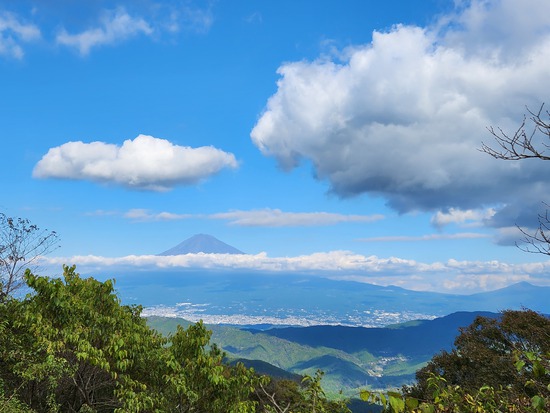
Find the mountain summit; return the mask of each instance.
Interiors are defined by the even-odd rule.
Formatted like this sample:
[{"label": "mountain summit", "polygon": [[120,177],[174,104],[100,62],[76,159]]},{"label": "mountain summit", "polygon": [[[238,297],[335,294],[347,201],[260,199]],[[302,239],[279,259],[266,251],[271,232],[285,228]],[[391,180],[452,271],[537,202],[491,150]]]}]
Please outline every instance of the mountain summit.
[{"label": "mountain summit", "polygon": [[204,234],[197,234],[187,239],[178,245],[157,255],[163,256],[178,255],[193,253],[208,253],[231,254],[244,254],[243,252],[225,243],[210,235]]}]

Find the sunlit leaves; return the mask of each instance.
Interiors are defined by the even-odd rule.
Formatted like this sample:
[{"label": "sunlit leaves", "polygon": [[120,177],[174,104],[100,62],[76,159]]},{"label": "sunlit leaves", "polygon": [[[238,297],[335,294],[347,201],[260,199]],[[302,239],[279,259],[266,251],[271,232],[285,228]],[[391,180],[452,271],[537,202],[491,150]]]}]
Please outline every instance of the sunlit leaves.
[{"label": "sunlit leaves", "polygon": [[141,306],[121,306],[112,281],[100,282],[92,278],[83,279],[76,272],[74,267],[64,267],[63,279],[38,277],[27,270],[26,282],[33,291],[23,300],[10,299],[1,304],[6,311],[0,313],[0,364],[0,384],[5,383],[6,389],[38,411],[82,411],[115,412],[166,411],[196,411],[248,413],[254,411],[254,402],[250,400],[254,379],[252,372],[241,367],[231,368],[222,363],[223,354],[209,343],[210,332],[200,323],[185,330],[181,328],[172,338],[166,338],[149,328],[141,315]]}]

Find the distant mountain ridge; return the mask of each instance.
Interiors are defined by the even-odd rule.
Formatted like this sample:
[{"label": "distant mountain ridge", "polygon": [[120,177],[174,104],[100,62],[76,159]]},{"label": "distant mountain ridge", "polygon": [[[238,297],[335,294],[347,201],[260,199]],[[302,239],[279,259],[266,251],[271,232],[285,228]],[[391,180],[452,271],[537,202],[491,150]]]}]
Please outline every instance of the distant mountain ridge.
[{"label": "distant mountain ridge", "polygon": [[[534,286],[527,283],[516,284],[500,290],[469,295],[447,294],[406,290],[398,287],[385,287],[352,281],[334,280],[309,274],[263,273],[254,272],[182,269],[177,271],[159,270],[144,272],[118,273],[117,287],[124,301],[141,304],[146,308],[148,315],[162,315],[168,313],[195,321],[201,319],[209,324],[257,325],[264,328],[270,325],[298,326],[338,324],[342,325],[372,327],[443,316],[459,311],[486,311],[497,312],[502,310],[527,308],[550,315],[550,287]],[[183,306],[176,303],[188,303]],[[330,299],[326,298],[330,291]]]},{"label": "distant mountain ridge", "polygon": [[[323,382],[327,389],[336,392],[343,388],[348,394],[355,394],[359,388],[369,385],[379,388],[397,387],[414,382],[415,371],[422,367],[436,354],[443,350],[450,351],[461,327],[465,327],[471,324],[477,316],[492,318],[500,317],[498,313],[476,311],[471,313],[462,311],[432,320],[421,320],[387,327],[373,328],[334,326],[324,326],[275,328],[263,331],[245,330],[232,327],[213,325],[207,327],[213,331],[211,342],[220,346],[231,360],[249,360],[247,364],[251,366],[255,364],[262,367],[262,371],[269,372],[269,364],[277,367],[272,369],[281,377],[280,369],[297,375],[312,374],[319,368],[325,372]],[[185,320],[174,318],[148,317],[148,324],[164,334],[173,333],[178,324],[188,325]]]},{"label": "distant mountain ridge", "polygon": [[442,350],[449,350],[455,338],[458,334],[458,328],[470,325],[477,316],[496,318],[500,314],[479,311],[471,312],[461,311],[431,320],[419,320],[415,323],[409,323],[381,328],[371,328],[340,326],[319,326],[276,328],[263,331],[261,333],[304,345],[329,347],[351,353],[357,352],[367,348],[369,352],[378,357],[386,356],[407,355],[408,357],[434,354]]},{"label": "distant mountain ridge", "polygon": [[196,234],[177,245],[157,255],[163,256],[182,255],[186,254],[205,253],[228,254],[243,254],[245,253],[232,246],[227,244],[208,234]]}]

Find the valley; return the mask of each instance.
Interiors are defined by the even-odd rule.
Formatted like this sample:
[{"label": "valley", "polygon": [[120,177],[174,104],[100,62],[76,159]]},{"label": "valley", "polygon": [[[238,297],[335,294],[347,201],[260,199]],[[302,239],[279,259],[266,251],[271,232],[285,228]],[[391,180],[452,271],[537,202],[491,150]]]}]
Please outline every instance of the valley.
[{"label": "valley", "polygon": [[[238,360],[256,368],[259,373],[281,375],[271,367],[266,371],[266,365],[256,364],[260,361],[288,373],[299,375],[313,375],[318,369],[324,372],[323,386],[329,394],[336,395],[342,390],[347,397],[355,397],[362,388],[378,389],[399,388],[414,381],[414,373],[436,354],[443,350],[450,351],[460,328],[469,325],[478,315],[497,317],[496,313],[476,312],[459,312],[431,320],[424,320],[376,328],[329,326],[274,328],[263,330],[216,325],[207,325],[212,332],[211,342],[221,347],[229,360]],[[165,334],[174,333],[178,324],[188,325],[189,321],[182,319],[152,316],[147,318],[150,326]]]}]

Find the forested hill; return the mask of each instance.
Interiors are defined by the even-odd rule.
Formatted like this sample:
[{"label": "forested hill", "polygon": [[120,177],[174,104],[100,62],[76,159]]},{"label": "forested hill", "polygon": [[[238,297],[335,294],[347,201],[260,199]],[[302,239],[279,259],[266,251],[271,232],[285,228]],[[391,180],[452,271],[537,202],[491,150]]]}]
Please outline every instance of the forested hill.
[{"label": "forested hill", "polygon": [[322,326],[277,328],[264,331],[262,333],[304,345],[315,347],[329,347],[351,353],[363,350],[367,350],[375,356],[402,355],[414,356],[432,354],[444,349],[449,351],[458,332],[458,327],[470,325],[477,315],[494,318],[498,314],[487,312],[457,312],[446,316],[430,320],[422,320],[381,328],[371,328],[336,326]]},{"label": "forested hill", "polygon": [[[459,328],[469,326],[478,315],[493,318],[499,317],[497,313],[483,312],[459,312],[431,320],[421,320],[380,328],[329,326],[275,328],[263,331],[216,325],[207,326],[212,330],[211,341],[221,347],[231,359],[259,360],[295,374],[312,374],[318,369],[325,371],[324,386],[329,392],[336,392],[342,389],[351,395],[367,384],[380,388],[396,387],[413,382],[415,371],[423,366],[439,351],[452,349],[454,341],[459,333]],[[165,334],[175,331],[177,324],[185,324],[185,320],[173,318],[149,317],[148,324]]]}]

